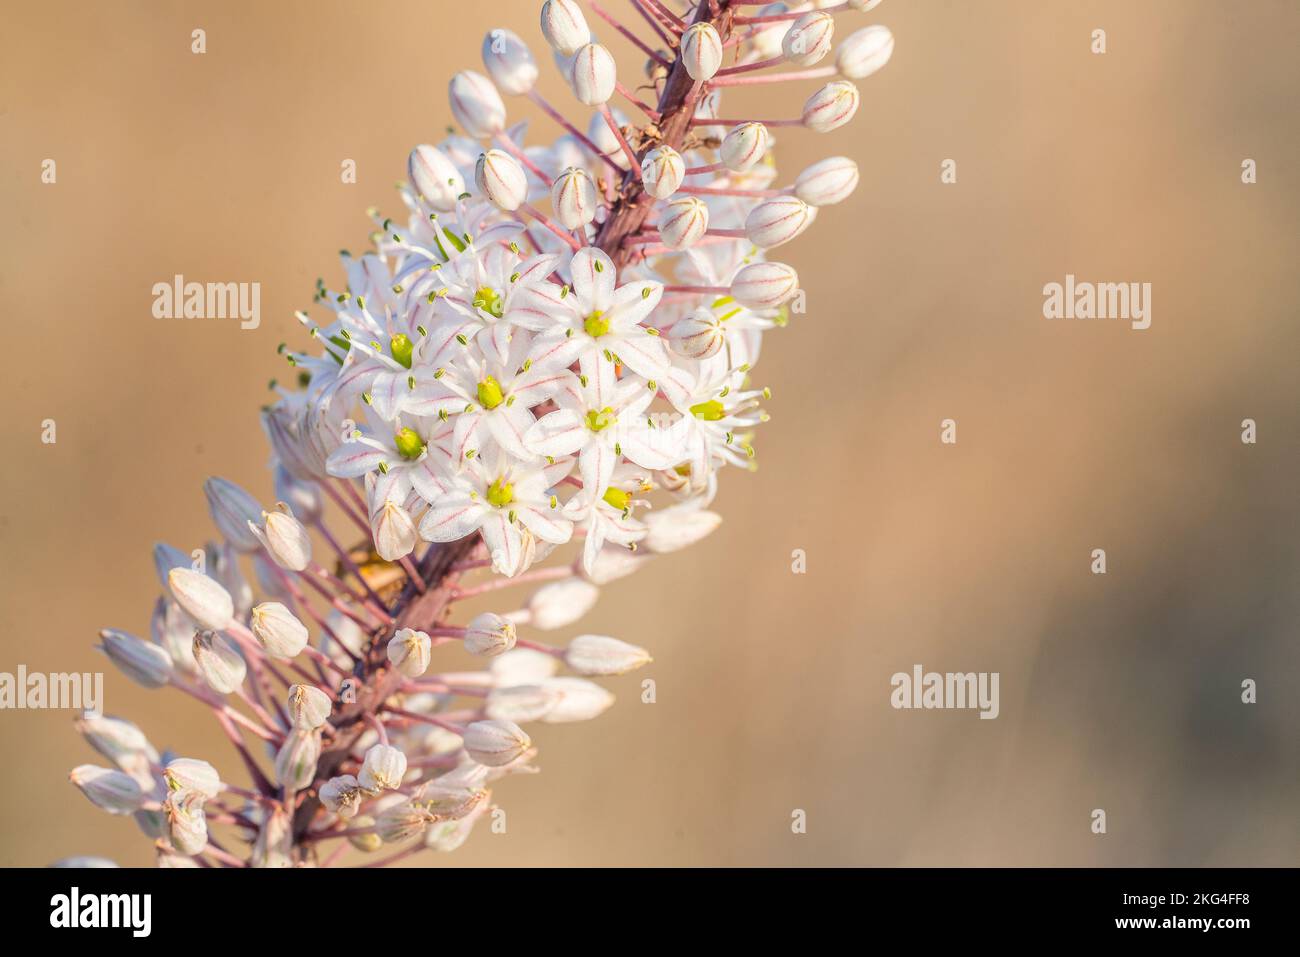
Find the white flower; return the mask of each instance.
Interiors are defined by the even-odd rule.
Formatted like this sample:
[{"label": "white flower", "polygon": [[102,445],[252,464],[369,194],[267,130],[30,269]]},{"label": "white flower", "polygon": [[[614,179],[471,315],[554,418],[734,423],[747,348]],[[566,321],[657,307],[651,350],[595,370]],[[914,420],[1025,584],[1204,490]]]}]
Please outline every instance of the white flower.
[{"label": "white flower", "polygon": [[404,628],[397,631],[387,644],[387,656],[390,663],[405,676],[415,678],[425,673],[430,665],[432,645],[430,637],[426,633],[408,628]]},{"label": "white flower", "polygon": [[577,673],[587,675],[619,675],[639,668],[653,660],[645,649],[608,636],[590,635],[580,635],[570,643],[565,652],[565,663]]}]

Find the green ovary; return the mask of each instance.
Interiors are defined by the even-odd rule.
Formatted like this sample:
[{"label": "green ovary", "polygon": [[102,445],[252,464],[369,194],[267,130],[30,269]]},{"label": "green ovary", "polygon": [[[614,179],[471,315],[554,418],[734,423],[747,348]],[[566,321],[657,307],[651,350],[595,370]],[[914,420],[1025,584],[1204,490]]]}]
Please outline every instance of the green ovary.
[{"label": "green ovary", "polygon": [[602,499],[614,508],[622,511],[626,511],[630,505],[632,498],[631,493],[610,486],[606,491]]},{"label": "green ovary", "polygon": [[477,396],[480,404],[487,410],[492,410],[499,406],[504,400],[504,394],[499,383],[494,377],[489,375],[477,385]]},{"label": "green ovary", "polygon": [[424,449],[424,443],[420,436],[412,428],[406,427],[396,433],[394,439],[396,449],[403,458],[409,461],[413,461],[419,458]]},{"label": "green ovary", "polygon": [[486,490],[487,501],[493,506],[499,508],[506,507],[514,501],[512,484],[511,484],[498,477]]},{"label": "green ovary", "polygon": [[412,364],[414,346],[410,338],[405,334],[399,334],[390,338],[390,353],[397,362],[405,368],[410,369]]},{"label": "green ovary", "polygon": [[586,416],[586,423],[589,429],[594,432],[599,432],[617,423],[613,408],[606,407],[600,410],[590,409]]},{"label": "green ovary", "polygon": [[698,418],[708,421],[718,421],[724,417],[726,413],[724,408],[721,402],[717,400],[711,400],[694,405],[690,407],[691,414]]},{"label": "green ovary", "polygon": [[504,311],[503,299],[497,291],[489,287],[482,287],[477,290],[473,303],[475,307],[497,318],[502,318]]},{"label": "green ovary", "polygon": [[591,313],[584,321],[584,328],[587,334],[595,338],[599,338],[609,332],[610,326],[609,320],[604,317],[603,311],[598,310]]}]

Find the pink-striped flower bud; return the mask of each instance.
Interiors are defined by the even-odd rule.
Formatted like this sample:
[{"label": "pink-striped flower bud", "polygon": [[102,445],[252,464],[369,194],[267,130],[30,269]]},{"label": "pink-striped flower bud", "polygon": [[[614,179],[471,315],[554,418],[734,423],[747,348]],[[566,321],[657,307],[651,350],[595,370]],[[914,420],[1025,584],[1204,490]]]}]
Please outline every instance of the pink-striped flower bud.
[{"label": "pink-striped flower bud", "polygon": [[401,843],[421,834],[438,819],[432,812],[412,802],[407,801],[382,809],[375,818],[375,830],[380,839],[386,843]]},{"label": "pink-striped flower bud", "polygon": [[600,44],[588,43],[577,52],[572,65],[570,79],[573,90],[578,100],[586,106],[597,107],[604,105],[611,99],[615,90],[617,74],[616,62],[609,50]]},{"label": "pink-striped flower bud", "polygon": [[834,29],[834,18],[828,13],[813,11],[805,14],[797,19],[785,34],[782,43],[783,55],[793,64],[805,67],[813,65],[825,58],[831,52]]},{"label": "pink-striped flower bud", "polygon": [[332,710],[332,700],[327,693],[314,686],[302,684],[294,684],[287,691],[287,710],[294,728],[305,730],[313,730],[322,726],[327,722]]},{"label": "pink-striped flower bud", "polygon": [[476,164],[475,179],[478,190],[497,207],[508,212],[514,211],[526,201],[528,184],[526,174],[521,164],[503,150],[493,149],[480,155]]},{"label": "pink-striped flower bud", "polygon": [[287,791],[298,791],[307,788],[314,778],[321,751],[321,741],[319,732],[296,729],[289,732],[276,756],[274,767],[277,782]]},{"label": "pink-striped flower bud", "polygon": [[407,510],[400,503],[385,499],[371,516],[371,527],[377,553],[386,561],[397,561],[414,551],[417,540],[417,526]]},{"label": "pink-striped flower bud", "polygon": [[364,793],[354,775],[343,775],[332,778],[320,787],[319,794],[320,801],[325,808],[346,820],[354,817],[359,809]]},{"label": "pink-striped flower bud", "polygon": [[163,648],[123,631],[112,629],[104,629],[100,633],[102,643],[99,647],[120,671],[137,684],[150,689],[162,687],[170,681],[173,671],[172,659]]},{"label": "pink-striped flower bud", "polygon": [[855,85],[845,80],[837,80],[827,84],[811,96],[804,105],[802,115],[802,122],[805,127],[819,133],[831,132],[847,124],[856,113],[860,104],[860,95]]},{"label": "pink-striped flower bud", "polygon": [[581,47],[589,42],[591,33],[580,7],[574,0],[547,0],[541,10],[541,30],[547,42],[557,54],[567,57],[576,53]]},{"label": "pink-striped flower bud", "polygon": [[196,632],[193,642],[193,652],[198,673],[206,685],[221,694],[228,694],[235,691],[245,680],[247,666],[237,649],[225,636],[213,631]]},{"label": "pink-striped flower bud", "polygon": [[715,27],[710,23],[701,21],[693,24],[683,33],[680,46],[682,60],[690,76],[697,81],[708,81],[716,75],[722,64],[724,51],[721,38]]},{"label": "pink-striped flower bud", "polygon": [[709,209],[702,199],[695,196],[687,196],[668,202],[661,212],[658,228],[664,244],[671,249],[685,249],[697,243],[707,232],[709,220]]},{"label": "pink-striped flower bud", "polygon": [[566,229],[579,229],[594,221],[598,207],[598,197],[595,184],[591,176],[586,170],[572,166],[563,170],[552,184],[552,207],[557,218]]},{"label": "pink-striped flower bud", "polygon": [[483,63],[495,85],[507,95],[518,96],[528,94],[535,86],[539,73],[537,65],[526,43],[514,32],[507,29],[497,28],[492,30],[485,36],[481,51]]},{"label": "pink-striped flower bud", "polygon": [[737,172],[745,172],[762,160],[769,150],[771,137],[765,125],[758,122],[748,122],[739,125],[730,130],[723,140],[721,147],[721,156],[723,164],[730,170]]},{"label": "pink-striped flower bud", "polygon": [[284,604],[277,602],[264,602],[254,607],[250,613],[250,629],[271,657],[285,660],[292,659],[303,651],[309,640],[308,628]]},{"label": "pink-striped flower bud", "polygon": [[484,613],[474,618],[467,626],[464,641],[464,648],[471,654],[486,657],[495,657],[511,650],[516,645],[517,635],[515,626],[511,621],[493,613]]},{"label": "pink-striped flower bud", "polygon": [[432,643],[430,638],[426,633],[408,628],[398,630],[387,646],[387,656],[389,661],[399,672],[408,677],[418,677],[426,672],[430,664]]},{"label": "pink-striped flower bud", "polygon": [[121,815],[135,813],[145,801],[146,796],[138,783],[129,775],[120,771],[88,764],[76,767],[70,772],[69,779],[96,806],[112,814]]},{"label": "pink-striped flower bud", "polygon": [[642,179],[646,192],[656,199],[665,200],[671,197],[680,187],[685,176],[686,164],[681,155],[669,146],[664,145],[655,148],[646,154],[641,167]]},{"label": "pink-striped flower bud", "polygon": [[582,635],[573,639],[565,651],[565,663],[574,671],[583,675],[619,675],[641,667],[653,659],[645,649],[608,636],[592,635]]},{"label": "pink-striped flower bud", "polygon": [[849,197],[856,188],[859,181],[859,170],[856,162],[847,157],[830,157],[806,168],[797,178],[795,184],[795,196],[814,207],[834,205]]},{"label": "pink-striped flower bud", "polygon": [[787,264],[776,262],[758,262],[744,267],[735,274],[730,287],[732,297],[741,304],[751,309],[762,310],[776,309],[790,299],[798,289],[799,280],[796,271]]},{"label": "pink-striped flower bud", "polygon": [[520,728],[510,721],[486,720],[471,723],[466,729],[464,740],[465,750],[474,761],[489,767],[500,767],[511,763],[525,753],[531,745],[531,738]]},{"label": "pink-striped flower bud", "polygon": [[220,532],[238,551],[253,552],[260,550],[260,541],[248,530],[248,521],[260,521],[262,509],[256,499],[237,485],[219,477],[212,477],[203,484],[212,519]]},{"label": "pink-striped flower bud", "polygon": [[489,137],[504,130],[506,119],[506,109],[497,89],[487,77],[474,71],[467,70],[456,74],[449,83],[449,97],[451,109],[456,120],[469,136],[480,139]]},{"label": "pink-striped flower bud", "polygon": [[851,79],[860,79],[868,77],[886,65],[892,55],[894,47],[894,37],[888,28],[878,23],[856,31],[842,42],[836,54],[836,67],[842,75]]},{"label": "pink-striped flower bud", "polygon": [[746,234],[750,241],[761,248],[773,248],[795,239],[809,226],[815,217],[815,209],[796,196],[780,196],[765,200],[750,211],[745,224]]},{"label": "pink-striped flower bud", "polygon": [[215,580],[188,567],[178,567],[168,572],[168,587],[179,606],[199,627],[217,631],[223,630],[230,625],[234,613],[233,600],[228,592]]},{"label": "pink-striped flower bud", "polygon": [[666,337],[669,345],[674,353],[688,359],[702,359],[718,354],[725,343],[725,334],[717,317],[710,308],[700,307],[691,314],[678,320],[673,324]]},{"label": "pink-striped flower bud", "polygon": [[210,800],[218,797],[223,787],[219,774],[210,763],[197,759],[177,758],[168,762],[163,772],[163,778],[168,791],[192,791]]},{"label": "pink-striped flower bud", "polygon": [[528,601],[529,625],[540,630],[551,630],[564,627],[583,617],[595,604],[599,596],[599,587],[576,577],[546,584],[533,593]]},{"label": "pink-striped flower bud", "polygon": [[275,562],[283,568],[293,571],[304,571],[310,563],[312,552],[311,540],[304,526],[294,517],[286,503],[279,502],[274,511],[262,512],[262,524],[250,522],[250,529],[257,537]]},{"label": "pink-striped flower bud", "polygon": [[435,210],[444,212],[454,209],[459,197],[466,192],[464,180],[457,167],[447,155],[433,145],[421,144],[413,149],[408,160],[408,177],[416,191]]},{"label": "pink-striped flower bud", "polygon": [[[743,48],[748,54],[747,59],[752,62],[772,59],[782,54],[782,41],[784,36],[780,22],[757,25],[744,42]],[[773,2],[757,9],[754,15],[761,18],[775,16],[791,12],[789,5],[783,2]]]}]

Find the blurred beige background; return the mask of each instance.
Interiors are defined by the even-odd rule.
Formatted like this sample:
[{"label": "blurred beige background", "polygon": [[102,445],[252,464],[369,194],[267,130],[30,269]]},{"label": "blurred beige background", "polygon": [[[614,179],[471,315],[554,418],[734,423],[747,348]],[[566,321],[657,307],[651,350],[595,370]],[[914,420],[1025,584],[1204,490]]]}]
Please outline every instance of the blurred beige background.
[{"label": "blurred beige background", "polygon": [[[830,137],[784,130],[779,153],[787,179],[823,155],[850,154],[862,164],[862,187],[787,251],[810,293],[810,314],[769,337],[756,380],[773,388],[772,422],[758,434],[759,472],[726,474],[718,507],[728,520],[710,540],[609,588],[583,628],[651,647],[657,660],[645,673],[610,681],[620,702],[598,722],[535,728],[544,773],[498,787],[509,834],[479,830],[458,854],[428,863],[626,865],[1300,864],[1296,678],[1300,610],[1300,413],[1296,403],[1300,11],[1293,2],[1190,0],[972,3],[888,0],[866,19],[889,24],[898,39],[893,62],[866,82],[857,122]],[[210,535],[200,482],[219,473],[271,498],[257,413],[282,340],[304,342],[291,311],[309,305],[315,276],[341,282],[336,250],[365,248],[368,204],[395,211],[408,148],[443,135],[449,73],[478,66],[478,42],[488,27],[512,26],[542,55],[534,2],[5,2],[0,74],[0,292],[4,305],[7,430],[0,486],[0,671],[105,669],[108,712],[134,718],[155,741],[237,773],[233,754],[197,704],[132,686],[91,649],[101,625],[146,632],[156,585],[149,549],[160,538],[189,549]],[[98,813],[65,781],[69,767],[95,758],[60,712],[0,712],[0,865],[40,865],[79,852],[144,865],[153,856],[132,822]],[[262,283],[262,328],[153,320],[150,287],[173,277]],[[1085,280],[1152,282],[1153,327],[1044,320],[1041,287],[1070,272]],[[1001,672],[1001,716],[891,710],[889,677],[918,663],[931,670]],[[792,115],[808,87],[762,95],[765,112]],[[939,421],[957,419],[958,445],[939,444]],[[1095,547],[1108,550],[1109,575],[1088,573]],[[1107,809],[1109,834],[1089,833],[1091,809]],[[1242,418],[1259,421],[1258,445],[1239,442]],[[1259,704],[1239,703],[1242,679],[1259,681]],[[656,679],[658,703],[639,703],[640,678]],[[1090,32],[1106,29],[1109,53],[1090,54]],[[42,419],[57,420],[58,444],[40,444]],[[1245,157],[1258,161],[1258,185],[1239,182]],[[58,184],[40,183],[42,159],[57,160]],[[958,183],[939,183],[943,159],[958,161]],[[208,53],[190,54],[193,28],[207,30]],[[545,90],[562,100],[559,77],[543,62]],[[807,575],[790,573],[792,549],[807,551]],[[339,183],[345,158],[357,160],[358,184]],[[808,812],[808,834],[790,833],[794,808]],[[728,97],[734,116],[758,95]]]}]

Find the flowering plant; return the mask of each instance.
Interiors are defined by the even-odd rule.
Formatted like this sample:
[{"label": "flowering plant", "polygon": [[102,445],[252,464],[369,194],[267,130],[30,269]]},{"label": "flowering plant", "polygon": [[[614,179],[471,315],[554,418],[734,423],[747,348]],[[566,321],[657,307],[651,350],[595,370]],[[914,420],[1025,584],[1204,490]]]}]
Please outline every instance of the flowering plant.
[{"label": "flowering plant", "polygon": [[[529,636],[571,626],[596,602],[601,585],[635,572],[650,556],[692,545],[721,521],[711,510],[722,468],[749,465],[765,392],[749,385],[765,331],[784,324],[800,289],[794,268],[765,258],[857,187],[857,164],[840,156],[810,166],[789,187],[778,187],[771,128],[792,125],[829,133],[854,117],[860,80],[885,65],[894,42],[884,26],[864,25],[834,47],[835,15],[859,16],[879,0],[793,5],[732,0],[631,0],[640,34],[591,1],[587,9],[645,53],[647,83],[632,91],[574,0],[546,0],[540,30],[589,121],[582,130],[537,92],[538,65],[525,42],[509,30],[491,30],[481,48],[486,75],[466,70],[450,80],[450,107],[464,134],[410,152],[402,220],[374,215],[373,252],[343,259],[346,288],[316,287],[322,322],[300,313],[313,350],[280,349],[298,377],[263,414],[279,502],[268,508],[239,486],[214,477],[204,487],[221,542],[190,554],[163,544],[154,551],[161,587],[149,640],[106,629],[101,648],[124,674],[147,688],[171,687],[210,708],[250,777],[236,786],[206,761],[160,754],[133,723],[88,714],[78,728],[112,766],[81,765],[70,777],[92,802],[111,813],[134,815],[164,866],[282,866],[333,863],[344,849],[398,845],[382,864],[426,849],[453,850],[492,806],[490,788],[504,776],[532,770],[535,750],[522,724],[590,720],[610,706],[613,696],[589,678],[625,673],[651,660],[647,651],[607,636],[582,635],[560,648]],[[822,79],[796,120],[728,119],[719,114],[720,93],[731,87]],[[524,146],[524,124],[509,127],[503,94],[527,99],[564,130],[551,144]],[[453,624],[454,603],[516,585],[535,586],[513,609]],[[484,671],[433,671],[434,650],[450,644],[489,661]],[[613,111],[616,97],[646,117],[632,124]],[[346,548],[337,521],[365,536],[362,547]],[[556,549],[581,542],[572,561],[547,562]],[[251,564],[257,598],[240,565]]]}]

